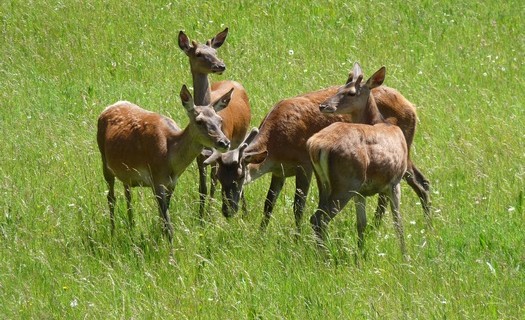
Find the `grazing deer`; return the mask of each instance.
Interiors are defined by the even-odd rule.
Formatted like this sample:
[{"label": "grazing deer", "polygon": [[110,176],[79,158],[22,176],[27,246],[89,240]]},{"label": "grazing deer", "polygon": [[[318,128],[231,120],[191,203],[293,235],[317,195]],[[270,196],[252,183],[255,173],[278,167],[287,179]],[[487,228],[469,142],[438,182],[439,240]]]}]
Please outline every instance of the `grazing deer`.
[{"label": "grazing deer", "polygon": [[319,105],[322,113],[349,114],[353,123],[334,123],[312,136],[307,142],[307,147],[313,166],[319,190],[319,206],[310,220],[319,242],[323,242],[328,224],[340,210],[342,210],[351,198],[355,198],[357,217],[358,245],[362,250],[364,242],[364,232],[366,225],[366,197],[379,193],[390,201],[395,226],[400,242],[401,253],[406,254],[403,232],[402,220],[399,210],[401,188],[400,182],[405,173],[407,167],[408,149],[404,134],[398,126],[386,122],[378,109],[371,89],[381,86],[385,77],[385,66],[379,69],[362,85],[363,75],[360,65],[355,62],[352,79],[339,89],[337,93]]},{"label": "grazing deer", "polygon": [[[287,177],[296,176],[296,188],[294,202],[294,212],[297,229],[299,229],[312,175],[312,167],[309,155],[306,148],[306,140],[317,132],[335,122],[351,122],[351,117],[347,115],[329,115],[321,116],[319,109],[320,103],[337,93],[339,86],[334,86],[280,101],[273,107],[263,120],[259,128],[259,133],[248,146],[242,150],[240,159],[233,157],[224,157],[219,169],[219,180],[223,188],[228,189],[229,193],[223,193],[223,214],[228,215],[224,210],[237,210],[238,206],[236,200],[243,191],[243,186],[267,173],[272,173],[270,186],[266,198],[264,209],[264,217],[261,223],[262,229],[268,225],[274,205]],[[403,131],[409,150],[415,133],[417,118],[415,107],[395,89],[381,86],[371,90],[380,111],[384,117],[397,124]],[[420,198],[426,216],[428,219],[430,204],[429,199],[428,182],[412,162],[409,156],[407,172],[404,178]],[[376,222],[379,223],[380,219],[384,213],[387,202],[385,197],[380,196],[376,213]],[[231,149],[228,153],[238,152]],[[227,162],[228,158],[236,161]],[[348,76],[352,79],[353,75]]]},{"label": "grazing deer", "polygon": [[[253,140],[258,133],[258,129],[254,127],[240,146],[224,153],[219,152],[215,149],[204,162],[204,165],[208,165],[215,162],[218,164],[218,169],[216,173],[217,177],[221,183],[222,197],[223,201],[222,206],[222,214],[227,217],[231,216],[231,212],[238,212],[238,204],[241,199],[242,203],[244,214],[247,213],[246,203],[242,189],[237,185],[238,181],[232,179],[232,177],[243,176],[244,178],[244,173],[240,172],[245,167],[240,164],[243,158],[244,151]],[[235,170],[235,172],[231,172],[228,170]],[[241,193],[237,191],[241,189]]]},{"label": "grazing deer", "polygon": [[192,96],[185,85],[181,89],[180,96],[189,120],[189,124],[184,130],[180,129],[173,120],[156,113],[145,110],[127,101],[120,101],[106,108],[98,118],[97,140],[102,159],[104,177],[109,188],[107,196],[110,211],[111,229],[113,233],[115,226],[114,212],[115,206],[114,184],[116,176],[124,185],[130,226],[134,225],[131,204],[131,188],[137,186],[146,186],[152,188],[158,203],[160,216],[163,220],[163,226],[171,244],[173,237],[173,230],[168,213],[169,203],[178,178],[192,161],[199,155],[204,147],[212,147],[225,152],[230,147],[230,142],[221,129],[222,119],[217,113],[228,105],[232,96],[233,88],[226,93],[211,105],[201,106],[196,106]]},{"label": "grazing deer", "polygon": [[[224,62],[219,59],[217,55],[217,49],[222,46],[228,34],[228,27],[204,44],[200,44],[190,40],[184,32],[180,31],[178,38],[178,43],[180,48],[189,58],[191,74],[192,74],[195,99],[196,105],[207,105],[214,100],[232,88],[236,88],[231,98],[228,108],[218,112],[223,120],[222,130],[226,136],[231,142],[231,147],[236,148],[242,143],[248,131],[251,118],[251,114],[249,102],[246,91],[240,83],[228,80],[217,82],[210,85],[208,75],[214,73],[222,74],[226,68]],[[204,163],[205,155],[198,155],[197,162],[199,173],[199,196],[200,200],[199,213],[202,219],[205,207],[207,193],[206,170]],[[216,166],[212,166],[210,192],[210,196],[214,197],[216,182]]]}]

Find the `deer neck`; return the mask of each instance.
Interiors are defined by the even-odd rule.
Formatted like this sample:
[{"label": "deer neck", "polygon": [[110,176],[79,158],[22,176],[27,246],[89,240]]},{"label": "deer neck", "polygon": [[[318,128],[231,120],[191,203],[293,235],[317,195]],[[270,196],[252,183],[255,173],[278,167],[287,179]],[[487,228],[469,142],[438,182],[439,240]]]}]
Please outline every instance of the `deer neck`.
[{"label": "deer neck", "polygon": [[192,71],[193,84],[194,90],[194,100],[196,105],[209,105],[211,102],[211,86],[209,81],[208,74],[196,72]]},{"label": "deer neck", "polygon": [[352,114],[352,123],[358,123],[374,125],[375,124],[384,122],[384,118],[379,111],[374,98],[371,92],[364,109],[359,112]]},{"label": "deer neck", "polygon": [[171,165],[174,171],[177,175],[181,174],[194,160],[201,152],[204,146],[198,142],[191,128],[188,126],[182,131],[176,133],[171,136],[168,142],[169,146],[169,154]]}]

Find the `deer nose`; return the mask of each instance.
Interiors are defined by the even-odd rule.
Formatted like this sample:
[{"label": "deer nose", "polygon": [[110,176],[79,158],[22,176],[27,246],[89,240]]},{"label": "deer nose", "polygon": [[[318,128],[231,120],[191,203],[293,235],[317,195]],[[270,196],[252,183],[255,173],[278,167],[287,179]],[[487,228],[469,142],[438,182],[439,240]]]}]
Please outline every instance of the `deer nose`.
[{"label": "deer nose", "polygon": [[323,113],[331,113],[335,112],[336,109],[334,107],[327,104],[320,104],[319,107],[320,112]]},{"label": "deer nose", "polygon": [[226,68],[225,64],[221,62],[222,63],[216,63],[213,67],[213,71],[218,73],[220,72],[224,72]]},{"label": "deer nose", "polygon": [[217,142],[217,149],[219,149],[219,151],[223,152],[228,150],[230,146],[230,141],[226,139],[222,139]]}]

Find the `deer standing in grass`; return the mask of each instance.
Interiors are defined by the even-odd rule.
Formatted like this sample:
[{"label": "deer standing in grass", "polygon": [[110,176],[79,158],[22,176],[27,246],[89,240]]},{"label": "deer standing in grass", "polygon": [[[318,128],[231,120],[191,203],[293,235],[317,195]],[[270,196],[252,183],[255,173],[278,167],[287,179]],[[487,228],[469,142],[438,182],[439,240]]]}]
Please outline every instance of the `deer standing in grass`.
[{"label": "deer standing in grass", "polygon": [[[306,199],[308,193],[313,170],[305,142],[315,133],[335,122],[351,122],[350,115],[320,115],[319,106],[323,101],[337,93],[339,86],[335,86],[280,101],[268,113],[259,127],[259,132],[248,146],[238,150],[231,149],[228,153],[235,153],[235,156],[223,156],[219,166],[218,177],[224,191],[222,211],[225,215],[229,215],[228,211],[236,211],[238,207],[238,200],[243,192],[244,186],[269,172],[272,176],[264,207],[264,216],[260,226],[264,228],[268,225],[276,201],[287,177],[295,176],[296,184],[294,203],[294,211],[296,226],[299,232]],[[382,115],[397,124],[403,132],[409,151],[414,137],[417,119],[415,107],[396,90],[385,86],[372,88],[372,94]],[[407,172],[404,178],[419,197],[428,221],[430,220],[429,182],[411,161],[409,156]],[[376,212],[376,223],[380,222],[387,204],[387,199],[380,195]],[[348,78],[353,79],[352,73]]]},{"label": "deer standing in grass", "polygon": [[400,182],[404,175],[407,167],[408,150],[406,141],[402,131],[398,126],[386,122],[378,109],[371,90],[381,85],[385,77],[385,67],[380,68],[362,85],[363,75],[360,65],[356,63],[353,69],[353,78],[334,95],[318,106],[322,113],[349,114],[353,123],[334,123],[312,136],[307,142],[307,147],[313,166],[319,190],[319,206],[310,221],[321,245],[325,237],[327,225],[351,198],[355,198],[357,219],[358,245],[361,250],[364,244],[364,233],[367,222],[366,217],[366,197],[379,194],[390,201],[394,223],[400,242],[401,253],[406,254],[402,221],[399,209],[401,191]]},{"label": "deer standing in grass", "polygon": [[109,207],[112,233],[115,228],[114,212],[116,199],[114,192],[115,177],[124,183],[129,223],[133,226],[133,217],[131,205],[131,188],[137,186],[146,186],[152,188],[158,203],[160,216],[163,220],[163,228],[171,244],[173,239],[173,229],[168,212],[170,200],[178,178],[192,161],[199,155],[204,147],[211,147],[225,152],[229,147],[231,143],[221,130],[222,120],[217,113],[228,105],[232,95],[233,87],[211,105],[196,106],[191,94],[184,84],[181,90],[180,96],[189,120],[189,124],[184,130],[180,129],[173,120],[156,113],[145,110],[127,101],[120,101],[106,108],[98,118],[97,140],[102,159],[103,173],[109,189],[107,196]]},{"label": "deer standing in grass", "polygon": [[[228,108],[218,112],[223,120],[222,129],[227,138],[231,141],[231,147],[236,148],[242,143],[248,131],[251,118],[251,114],[249,102],[246,91],[240,83],[229,80],[225,80],[211,84],[207,75],[215,73],[221,74],[225,71],[226,67],[223,61],[218,58],[216,50],[224,43],[228,34],[228,27],[203,45],[190,40],[184,32],[180,31],[178,38],[178,43],[180,48],[189,58],[191,74],[192,74],[195,100],[196,105],[207,105],[214,100],[232,88],[236,88],[231,98]],[[204,213],[207,194],[207,174],[204,162],[206,158],[206,154],[202,154],[197,157],[197,162],[199,173],[199,196],[200,200],[199,211],[201,219]],[[211,173],[210,196],[214,197],[216,182],[216,166],[212,165]]]}]

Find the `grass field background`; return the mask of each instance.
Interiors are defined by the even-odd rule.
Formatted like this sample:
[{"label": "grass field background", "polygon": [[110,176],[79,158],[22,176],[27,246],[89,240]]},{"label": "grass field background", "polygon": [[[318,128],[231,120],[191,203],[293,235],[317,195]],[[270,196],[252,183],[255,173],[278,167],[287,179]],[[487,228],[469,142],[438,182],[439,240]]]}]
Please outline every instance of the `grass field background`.
[{"label": "grass field background", "polygon": [[[525,148],[524,73],[525,51],[524,3],[517,1],[314,1],[165,1],[4,1],[0,5],[0,317],[4,319],[106,318],[313,319],[435,319],[521,319],[525,311]],[[355,213],[351,204],[329,225],[331,256],[321,256],[314,245],[308,219],[318,202],[315,183],[309,196],[301,237],[295,239],[292,209],[294,182],[288,182],[266,233],[257,230],[270,177],[264,177],[245,187],[250,214],[226,221],[220,214],[220,202],[212,203],[207,224],[198,223],[197,169],[193,163],[182,176],[173,197],[170,212],[175,228],[174,261],[170,262],[168,241],[161,233],[155,200],[149,189],[134,189],[135,229],[127,229],[123,188],[118,184],[117,233],[111,237],[100,157],[96,145],[96,118],[106,106],[122,98],[171,117],[183,127],[187,122],[178,94],[182,84],[192,85],[188,62],[176,43],[180,29],[201,43],[229,26],[230,34],[218,54],[227,64],[227,71],[211,80],[233,79],[242,83],[248,91],[253,111],[252,126],[257,126],[274,103],[284,98],[336,84],[343,84],[354,61],[359,61],[368,76],[384,64],[387,69],[386,85],[395,88],[418,106],[419,124],[412,153],[414,161],[432,183],[434,230],[428,230],[417,198],[404,182],[401,206],[410,261],[401,259],[390,215],[381,227],[367,234],[367,259],[357,266],[353,258],[356,248]],[[369,218],[376,200],[370,199]]]}]

